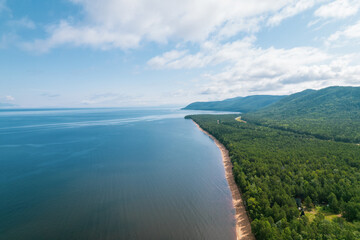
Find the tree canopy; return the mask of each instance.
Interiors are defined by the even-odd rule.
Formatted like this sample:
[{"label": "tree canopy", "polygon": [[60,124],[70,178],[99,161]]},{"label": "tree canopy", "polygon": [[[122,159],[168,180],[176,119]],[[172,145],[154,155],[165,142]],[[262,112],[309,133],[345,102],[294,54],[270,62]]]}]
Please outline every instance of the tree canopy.
[{"label": "tree canopy", "polygon": [[[189,117],[224,144],[228,150],[233,164],[233,173],[237,184],[242,193],[248,213],[252,221],[252,229],[257,239],[360,239],[360,171],[360,146],[352,143],[339,142],[320,139],[315,136],[277,128],[273,128],[249,122],[245,123],[234,120],[237,115],[198,115]],[[306,206],[321,206],[326,210],[340,215],[332,220],[327,219],[319,212],[311,222],[307,214],[302,217],[299,208]],[[295,200],[300,198],[300,204]]]}]

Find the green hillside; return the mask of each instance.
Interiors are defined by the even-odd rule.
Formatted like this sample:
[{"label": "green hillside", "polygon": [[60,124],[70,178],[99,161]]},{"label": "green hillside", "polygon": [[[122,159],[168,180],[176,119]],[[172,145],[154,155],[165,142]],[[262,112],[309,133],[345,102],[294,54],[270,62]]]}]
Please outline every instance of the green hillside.
[{"label": "green hillside", "polygon": [[252,230],[257,239],[309,239],[347,239],[351,240],[360,239],[360,178],[359,169],[360,165],[359,144],[352,143],[360,143],[360,87],[331,87],[319,90],[307,90],[284,97],[280,100],[255,112],[250,112],[242,115],[242,122],[234,119],[239,115],[208,115],[186,116],[192,119],[221,142],[228,149],[233,166],[233,172],[236,183],[241,191],[249,215],[252,221]]},{"label": "green hillside", "polygon": [[322,140],[313,136],[264,126],[250,122],[239,122],[234,119],[239,115],[195,115],[197,116],[186,116],[198,123],[201,127],[219,140],[228,149],[233,166],[233,175],[242,195],[248,213],[252,221],[252,231],[258,240],[288,240],[293,239],[316,240],[334,239],[355,240],[360,239],[360,176],[359,172],[360,162],[360,146],[350,143]]},{"label": "green hillside", "polygon": [[333,140],[348,142],[360,142],[360,87],[330,87],[319,90],[308,90],[285,97],[279,101],[269,106],[252,113],[243,115],[243,119],[267,126],[293,131],[299,133],[305,133],[313,135],[319,138]]},{"label": "green hillside", "polygon": [[206,110],[221,111],[225,111],[242,112],[243,113],[255,111],[270,105],[278,101],[285,96],[262,95],[252,95],[254,96],[239,97],[228,99],[222,101],[204,102],[198,102],[192,103],[182,109],[191,110]]}]

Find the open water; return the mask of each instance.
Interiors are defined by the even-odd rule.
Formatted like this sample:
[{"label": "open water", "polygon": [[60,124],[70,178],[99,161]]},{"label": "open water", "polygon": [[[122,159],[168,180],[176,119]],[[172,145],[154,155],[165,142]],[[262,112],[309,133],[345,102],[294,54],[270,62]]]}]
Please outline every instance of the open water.
[{"label": "open water", "polygon": [[191,120],[185,120],[183,116],[197,112],[172,109],[27,109],[23,110],[0,110],[0,239],[9,240],[66,240],[177,239],[235,239],[235,223],[230,191],[225,176],[220,152],[212,140],[198,129]]}]

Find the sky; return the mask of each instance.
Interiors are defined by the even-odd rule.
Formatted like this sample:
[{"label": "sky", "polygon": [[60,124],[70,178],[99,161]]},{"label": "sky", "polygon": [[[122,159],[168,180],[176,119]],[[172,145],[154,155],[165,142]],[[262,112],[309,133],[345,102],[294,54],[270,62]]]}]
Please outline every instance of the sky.
[{"label": "sky", "polygon": [[40,108],[45,107],[106,107],[183,106],[194,101],[218,100],[240,96],[269,94],[274,95],[290,94],[307,89],[318,89],[330,86],[360,86],[360,0],[354,0],[154,0],[54,0],[50,1],[36,0],[0,0],[0,107]]}]

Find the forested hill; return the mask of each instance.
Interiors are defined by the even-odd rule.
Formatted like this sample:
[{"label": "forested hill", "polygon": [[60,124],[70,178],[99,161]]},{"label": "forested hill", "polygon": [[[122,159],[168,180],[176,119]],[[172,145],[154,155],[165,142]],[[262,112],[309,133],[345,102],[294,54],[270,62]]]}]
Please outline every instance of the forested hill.
[{"label": "forested hill", "polygon": [[241,190],[247,211],[252,221],[252,231],[258,240],[288,240],[292,239],[315,240],[333,240],[337,239],[360,240],[360,176],[359,172],[360,162],[360,146],[350,143],[322,140],[309,135],[301,134],[242,121],[234,120],[238,115],[208,115],[186,116],[192,119],[221,142],[228,149],[233,166],[233,175],[238,186]]},{"label": "forested hill", "polygon": [[285,96],[263,95],[252,95],[254,96],[239,97],[228,99],[222,101],[204,102],[195,102],[190,104],[182,109],[191,110],[203,110],[224,111],[241,112],[243,113],[255,111],[262,108],[270,105],[278,101]]},{"label": "forested hill", "polygon": [[294,131],[300,133],[307,133],[323,139],[329,139],[348,142],[360,142],[360,87],[329,87],[319,90],[306,90],[283,98],[279,101],[269,106],[252,113],[243,115],[243,119],[264,125]]}]

